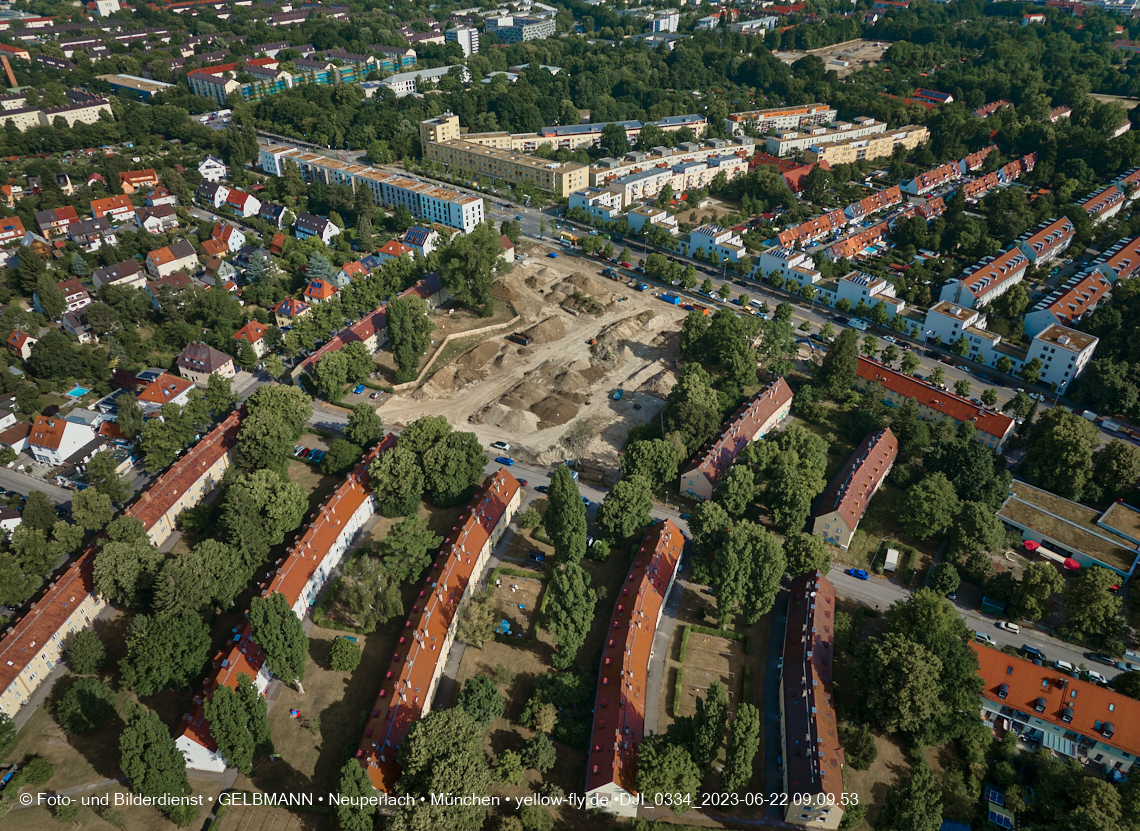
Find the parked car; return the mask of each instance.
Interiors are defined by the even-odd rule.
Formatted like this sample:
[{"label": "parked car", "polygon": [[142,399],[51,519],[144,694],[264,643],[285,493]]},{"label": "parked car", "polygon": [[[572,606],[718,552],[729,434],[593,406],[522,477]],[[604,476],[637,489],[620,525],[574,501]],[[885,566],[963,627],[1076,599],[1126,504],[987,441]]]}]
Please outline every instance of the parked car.
[{"label": "parked car", "polygon": [[882,336],[882,340],[892,343],[898,343],[897,338],[887,335],[889,336]]},{"label": "parked car", "polygon": [[1107,655],[1089,652],[1091,653],[1085,653],[1085,656],[1088,660],[1103,664],[1111,667],[1115,667],[1116,663],[1115,659]]},{"label": "parked car", "polygon": [[978,631],[979,632],[975,632],[975,640],[980,643],[984,643],[996,647],[997,645],[996,641],[991,636],[986,633]]},{"label": "parked car", "polygon": [[1108,684],[1108,679],[1102,674],[1096,671],[1090,670],[1086,670],[1086,674],[1092,681],[1106,685]]},{"label": "parked car", "polygon": [[491,443],[490,447],[500,450],[506,451],[510,451],[511,447],[510,444],[502,441],[498,441]]},{"label": "parked car", "polygon": [[1116,668],[1125,671],[1140,671],[1140,664],[1127,661],[1121,661],[1116,663]]},{"label": "parked car", "polygon": [[545,485],[540,485],[535,488],[537,493],[545,494],[549,492],[549,487]]},{"label": "parked car", "polygon": [[632,268],[631,264],[628,262],[622,261],[621,263],[620,261],[620,266],[627,269]]},{"label": "parked car", "polygon": [[316,450],[310,455],[310,459],[316,463],[320,463],[327,454],[326,451],[320,450]]},{"label": "parked car", "polygon": [[511,458],[504,456],[498,456],[495,461],[505,466],[513,466],[515,462]]},{"label": "parked car", "polygon": [[845,573],[860,580],[869,580],[869,575],[867,570],[851,568],[845,571]]},{"label": "parked car", "polygon": [[1002,630],[1013,633],[1020,633],[1019,625],[1006,621],[999,621],[996,627]]},{"label": "parked car", "polygon": [[1024,644],[1023,645],[1020,650],[1025,653],[1030,658],[1038,660],[1045,664],[1047,661],[1045,654],[1040,650],[1034,647]]},{"label": "parked car", "polygon": [[529,484],[527,479],[517,479],[518,483],[519,481],[520,486],[525,487]]},{"label": "parked car", "polygon": [[592,504],[591,503],[589,499],[583,496],[582,499],[583,504],[588,507]]},{"label": "parked car", "polygon": [[383,394],[381,391],[376,391],[378,392],[375,392],[370,395],[370,399],[376,399],[380,398]]},{"label": "parked car", "polygon": [[354,388],[353,393],[358,395],[364,393],[366,388],[364,384],[359,384]]}]

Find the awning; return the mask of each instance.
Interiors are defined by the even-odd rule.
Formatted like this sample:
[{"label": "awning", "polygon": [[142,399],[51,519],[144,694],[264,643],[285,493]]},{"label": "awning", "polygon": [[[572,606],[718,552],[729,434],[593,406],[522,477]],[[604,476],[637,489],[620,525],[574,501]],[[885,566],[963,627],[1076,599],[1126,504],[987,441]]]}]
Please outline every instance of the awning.
[{"label": "awning", "polygon": [[1076,757],[1077,753],[1077,747],[1076,743],[1052,732],[1047,730],[1042,730],[1042,746],[1054,751],[1059,754],[1068,757]]}]

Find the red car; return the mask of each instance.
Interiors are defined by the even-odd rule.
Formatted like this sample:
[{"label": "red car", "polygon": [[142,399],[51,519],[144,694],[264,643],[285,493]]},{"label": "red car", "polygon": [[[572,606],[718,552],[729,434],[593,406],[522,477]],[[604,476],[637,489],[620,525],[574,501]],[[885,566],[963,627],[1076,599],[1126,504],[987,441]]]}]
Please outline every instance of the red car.
[{"label": "red car", "polygon": [[519,484],[524,487],[528,485],[528,480],[524,479],[518,479]]},{"label": "red car", "polygon": [[632,268],[631,264],[627,262],[621,262],[620,265],[621,267],[628,268],[626,269]]}]

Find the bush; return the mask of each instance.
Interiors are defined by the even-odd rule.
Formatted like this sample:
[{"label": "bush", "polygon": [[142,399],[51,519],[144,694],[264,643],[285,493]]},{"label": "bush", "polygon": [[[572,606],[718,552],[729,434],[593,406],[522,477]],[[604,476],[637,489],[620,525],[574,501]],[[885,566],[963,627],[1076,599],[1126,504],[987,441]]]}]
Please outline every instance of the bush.
[{"label": "bush", "polygon": [[492,680],[483,674],[467,680],[460,695],[459,704],[477,721],[484,727],[488,725],[496,718],[502,716],[505,708],[505,701]]},{"label": "bush", "polygon": [[610,543],[603,539],[597,539],[591,547],[589,553],[590,559],[600,562],[606,562],[610,556],[611,548]]},{"label": "bush", "polygon": [[51,762],[45,758],[37,756],[26,759],[22,767],[9,782],[9,786],[17,789],[27,784],[38,786],[48,783],[54,774],[54,768]]},{"label": "bush", "polygon": [[57,704],[56,713],[57,721],[67,735],[77,735],[91,732],[104,724],[115,716],[114,692],[98,679],[87,677],[76,680],[66,691]]},{"label": "bush", "polygon": [[95,631],[89,629],[77,632],[68,639],[65,649],[65,657],[72,672],[85,675],[98,672],[105,663],[106,655],[106,650],[98,635]]},{"label": "bush", "polygon": [[847,764],[856,770],[868,770],[877,757],[877,750],[872,732],[868,724],[848,725],[841,726],[840,733]]},{"label": "bush", "polygon": [[556,761],[556,750],[548,735],[543,732],[537,732],[525,743],[522,755],[523,763],[528,768],[544,773],[552,768]]},{"label": "bush", "polygon": [[362,653],[358,645],[343,637],[339,637],[334,640],[329,653],[329,662],[332,670],[338,672],[351,672],[355,670],[361,661]]},{"label": "bush", "polygon": [[522,807],[519,815],[524,831],[552,831],[554,824],[554,819],[550,812],[544,808],[536,805],[527,805]]},{"label": "bush", "polygon": [[69,824],[74,822],[78,817],[80,808],[77,800],[71,800],[66,803],[60,802],[53,808],[53,814],[56,820],[61,824]]},{"label": "bush", "polygon": [[530,506],[518,516],[517,521],[519,527],[526,529],[535,528],[541,523],[541,517],[537,510],[532,506]]},{"label": "bush", "polygon": [[510,750],[505,750],[499,757],[495,770],[498,779],[502,784],[515,785],[520,784],[525,770],[520,754]]}]

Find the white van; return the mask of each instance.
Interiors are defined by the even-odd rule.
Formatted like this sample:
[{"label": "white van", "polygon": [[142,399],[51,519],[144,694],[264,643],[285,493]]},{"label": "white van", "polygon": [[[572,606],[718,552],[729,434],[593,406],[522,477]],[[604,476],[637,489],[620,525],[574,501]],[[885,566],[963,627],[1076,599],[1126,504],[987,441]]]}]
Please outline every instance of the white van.
[{"label": "white van", "polygon": [[867,331],[869,327],[869,323],[866,321],[861,319],[855,318],[850,321],[850,326],[858,330],[863,331]]},{"label": "white van", "polygon": [[1107,685],[1108,681],[1104,675],[1096,671],[1091,670],[1087,670],[1086,673],[1088,675],[1089,679],[1100,684]]}]

